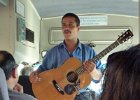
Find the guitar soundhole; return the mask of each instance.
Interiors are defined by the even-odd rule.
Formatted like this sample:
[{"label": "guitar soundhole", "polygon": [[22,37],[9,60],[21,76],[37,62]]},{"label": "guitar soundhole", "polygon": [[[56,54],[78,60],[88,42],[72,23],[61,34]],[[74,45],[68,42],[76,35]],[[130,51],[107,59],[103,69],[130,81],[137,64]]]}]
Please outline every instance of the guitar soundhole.
[{"label": "guitar soundhole", "polygon": [[74,72],[69,72],[67,75],[67,80],[72,83],[75,83],[77,81],[78,77],[78,75]]}]

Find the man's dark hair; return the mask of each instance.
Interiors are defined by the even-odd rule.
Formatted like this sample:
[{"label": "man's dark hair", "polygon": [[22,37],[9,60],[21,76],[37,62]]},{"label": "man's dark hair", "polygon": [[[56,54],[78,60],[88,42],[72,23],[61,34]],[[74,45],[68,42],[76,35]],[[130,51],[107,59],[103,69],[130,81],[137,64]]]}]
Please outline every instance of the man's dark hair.
[{"label": "man's dark hair", "polygon": [[0,51],[0,66],[3,70],[5,74],[6,78],[7,81],[10,77],[12,73],[12,70],[17,67],[15,60],[11,54],[9,52],[5,51]]},{"label": "man's dark hair", "polygon": [[76,14],[72,13],[66,13],[62,18],[61,23],[65,17],[74,17],[75,19],[75,23],[76,21],[77,26],[80,26],[80,20],[78,16]]}]

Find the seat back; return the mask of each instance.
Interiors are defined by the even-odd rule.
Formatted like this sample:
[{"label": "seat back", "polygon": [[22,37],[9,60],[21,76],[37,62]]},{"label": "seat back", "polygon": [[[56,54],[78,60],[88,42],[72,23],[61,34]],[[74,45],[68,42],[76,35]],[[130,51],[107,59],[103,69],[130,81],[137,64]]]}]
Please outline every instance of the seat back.
[{"label": "seat back", "polygon": [[5,75],[2,69],[0,67],[0,100],[9,100],[8,90],[6,80]]}]

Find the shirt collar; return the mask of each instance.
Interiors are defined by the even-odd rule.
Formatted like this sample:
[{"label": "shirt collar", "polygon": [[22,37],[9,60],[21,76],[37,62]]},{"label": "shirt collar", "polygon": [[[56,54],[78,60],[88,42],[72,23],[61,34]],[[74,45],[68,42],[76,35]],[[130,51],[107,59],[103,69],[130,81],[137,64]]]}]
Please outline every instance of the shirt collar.
[{"label": "shirt collar", "polygon": [[[78,38],[78,44],[76,48],[78,48],[82,50],[82,46]],[[60,42],[60,47],[64,47],[67,48],[64,40],[61,44]]]}]

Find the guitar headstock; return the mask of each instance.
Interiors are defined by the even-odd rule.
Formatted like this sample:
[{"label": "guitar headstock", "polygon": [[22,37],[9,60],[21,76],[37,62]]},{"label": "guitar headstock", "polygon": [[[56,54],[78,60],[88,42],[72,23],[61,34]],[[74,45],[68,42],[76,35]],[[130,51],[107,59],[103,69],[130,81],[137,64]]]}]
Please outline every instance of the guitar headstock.
[{"label": "guitar headstock", "polygon": [[129,29],[126,31],[120,36],[119,37],[117,40],[120,44],[123,43],[129,39],[133,36],[133,34]]}]

